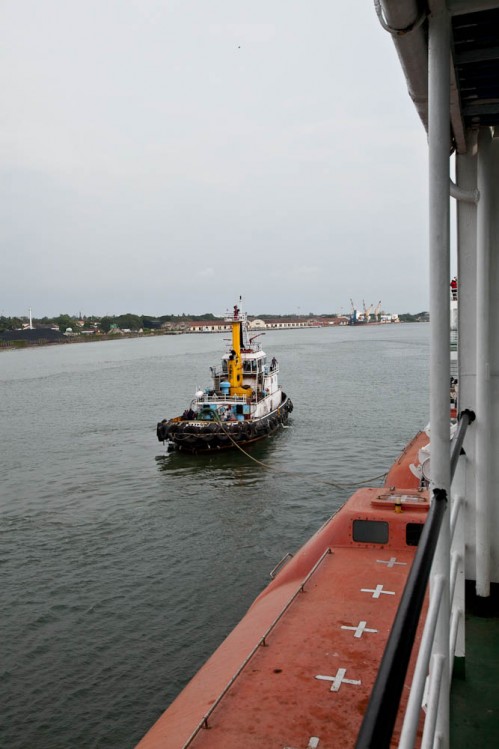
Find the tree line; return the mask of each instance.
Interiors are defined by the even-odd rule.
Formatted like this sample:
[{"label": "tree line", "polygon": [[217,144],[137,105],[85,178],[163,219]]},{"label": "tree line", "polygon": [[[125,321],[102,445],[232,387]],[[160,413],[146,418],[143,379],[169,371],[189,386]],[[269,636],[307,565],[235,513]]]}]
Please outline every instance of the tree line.
[{"label": "tree line", "polygon": [[[38,328],[57,327],[62,334],[69,328],[73,330],[97,330],[106,333],[113,327],[134,331],[158,328],[164,323],[177,324],[200,321],[215,321],[221,319],[210,313],[205,313],[201,315],[191,315],[183,313],[179,315],[165,315],[158,317],[147,315],[138,315],[130,313],[114,316],[86,316],[78,317],[74,315],[62,314],[52,317],[33,318],[33,326]],[[329,318],[337,317],[337,313],[323,314],[317,315],[311,312],[307,315],[299,315],[295,314],[281,315],[262,314],[251,316],[253,318],[257,317],[264,320],[278,320],[282,318],[288,319]],[[10,330],[20,330],[30,322],[28,317],[12,317],[0,316],[0,332]],[[428,312],[422,312],[415,314],[406,313],[398,315],[401,322],[419,322],[428,320]]]},{"label": "tree line", "polygon": [[[210,312],[203,315],[165,315],[158,318],[149,315],[138,315],[127,313],[115,316],[81,316],[64,314],[53,317],[32,318],[33,327],[40,328],[57,327],[60,332],[64,332],[69,328],[73,330],[93,330],[97,328],[102,332],[107,333],[114,326],[120,329],[128,329],[132,331],[157,327],[165,322],[186,322],[200,320],[214,320],[218,319]],[[0,316],[0,331],[13,330],[19,330],[29,325],[29,317],[15,317]]]}]

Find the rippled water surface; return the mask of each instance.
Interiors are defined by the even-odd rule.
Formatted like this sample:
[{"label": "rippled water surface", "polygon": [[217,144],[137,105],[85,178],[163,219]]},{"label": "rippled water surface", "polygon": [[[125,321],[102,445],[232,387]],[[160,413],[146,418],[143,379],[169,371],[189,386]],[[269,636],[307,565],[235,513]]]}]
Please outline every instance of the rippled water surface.
[{"label": "rippled water surface", "polygon": [[271,332],[262,339],[268,355],[279,358],[281,383],[296,405],[288,428],[250,449],[253,461],[238,451],[198,458],[166,453],[154,434],[156,422],[184,410],[197,387],[209,385],[209,365],[218,364],[225,345],[220,335],[190,335],[91,343],[0,353],[0,534],[1,655],[0,664],[0,745],[16,748],[132,747],[237,621],[268,580],[268,573],[287,551],[295,551],[351,493],[332,486],[383,474],[414,432],[426,424],[429,325],[415,324]]}]

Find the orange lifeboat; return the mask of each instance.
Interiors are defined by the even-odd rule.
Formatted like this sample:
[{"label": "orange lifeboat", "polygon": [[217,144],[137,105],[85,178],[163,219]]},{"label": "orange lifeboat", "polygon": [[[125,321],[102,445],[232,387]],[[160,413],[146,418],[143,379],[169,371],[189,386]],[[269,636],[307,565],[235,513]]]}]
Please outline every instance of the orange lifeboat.
[{"label": "orange lifeboat", "polygon": [[429,444],[429,438],[425,431],[420,431],[416,435],[406,446],[387,474],[385,481],[385,486],[391,487],[415,489],[419,488],[421,481],[419,477],[410,470],[411,465],[417,466],[419,463],[419,451]]},{"label": "orange lifeboat", "polygon": [[[421,533],[429,505],[427,492],[411,485],[415,479],[408,467],[427,437],[421,432],[408,446],[389,473],[385,488],[362,488],[297,552],[253,603],[246,615],[140,742],[137,749],[186,749],[190,747],[209,749],[319,747],[353,746],[356,738]],[[404,711],[414,667],[410,664],[400,709]],[[392,740],[396,743],[400,732],[397,726]],[[419,629],[414,650],[418,649],[421,633]]]}]

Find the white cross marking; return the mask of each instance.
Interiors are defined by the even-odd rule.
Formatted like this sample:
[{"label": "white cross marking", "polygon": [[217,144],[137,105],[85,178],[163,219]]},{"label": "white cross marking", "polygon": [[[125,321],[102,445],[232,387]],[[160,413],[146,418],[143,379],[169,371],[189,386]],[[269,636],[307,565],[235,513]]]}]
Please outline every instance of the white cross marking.
[{"label": "white cross marking", "polygon": [[[307,746],[307,749],[317,749],[317,748],[319,744],[319,738],[317,737],[310,737],[309,742]],[[292,749],[292,747],[285,746],[284,749]]]},{"label": "white cross marking", "polygon": [[362,681],[358,680],[345,679],[346,669],[342,668],[339,668],[335,676],[316,675],[318,676],[314,677],[319,680],[331,681],[332,685],[330,691],[337,692],[341,688],[342,683],[354,685],[360,685]]},{"label": "white cross marking", "polygon": [[372,589],[361,589],[361,592],[368,592],[373,594],[372,597],[376,599],[380,597],[381,593],[389,595],[395,595],[395,592],[382,590],[384,589],[382,584],[378,584],[374,590]]},{"label": "white cross marking", "polygon": [[360,621],[357,627],[351,626],[342,625],[341,628],[345,630],[354,630],[355,632],[354,637],[361,638],[364,632],[378,633],[378,629],[373,629],[367,628],[367,621]]},{"label": "white cross marking", "polygon": [[408,564],[404,562],[398,562],[395,557],[391,557],[390,560],[376,560],[378,564],[379,563],[386,564],[388,569],[389,568],[394,567],[396,564],[405,566]]}]

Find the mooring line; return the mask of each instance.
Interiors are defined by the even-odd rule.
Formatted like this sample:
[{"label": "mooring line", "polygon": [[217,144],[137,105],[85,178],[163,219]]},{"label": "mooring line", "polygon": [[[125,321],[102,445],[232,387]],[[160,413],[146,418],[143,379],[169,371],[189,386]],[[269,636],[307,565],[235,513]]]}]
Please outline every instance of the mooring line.
[{"label": "mooring line", "polygon": [[[214,413],[215,420],[219,425],[224,433],[237,448],[248,458],[265,469],[277,473],[295,476],[304,476],[312,479],[311,474],[274,467],[259,460],[250,454],[239,445],[225,428],[218,414]],[[346,484],[342,484],[322,479],[316,479],[317,483],[321,483],[341,490],[345,490],[366,484],[372,483],[385,478],[388,472],[386,472],[377,476],[360,481]]]}]

